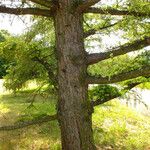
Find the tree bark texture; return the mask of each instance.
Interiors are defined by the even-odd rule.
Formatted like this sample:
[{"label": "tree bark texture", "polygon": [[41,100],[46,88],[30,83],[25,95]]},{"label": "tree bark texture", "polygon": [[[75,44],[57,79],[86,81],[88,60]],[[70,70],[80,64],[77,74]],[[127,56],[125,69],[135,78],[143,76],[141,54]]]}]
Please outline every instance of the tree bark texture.
[{"label": "tree bark texture", "polygon": [[58,118],[61,130],[62,150],[94,150],[95,148],[93,140],[92,125],[92,120],[91,118],[92,114],[92,110],[89,102],[87,96],[87,86],[84,80],[85,79],[87,66],[86,65],[86,53],[84,47],[83,31],[82,20],[82,16],[77,13],[72,13],[70,7],[72,4],[72,0],[63,1],[64,3],[57,9],[57,13],[55,17],[56,42],[57,49],[58,65],[58,77],[59,91],[58,114]]}]

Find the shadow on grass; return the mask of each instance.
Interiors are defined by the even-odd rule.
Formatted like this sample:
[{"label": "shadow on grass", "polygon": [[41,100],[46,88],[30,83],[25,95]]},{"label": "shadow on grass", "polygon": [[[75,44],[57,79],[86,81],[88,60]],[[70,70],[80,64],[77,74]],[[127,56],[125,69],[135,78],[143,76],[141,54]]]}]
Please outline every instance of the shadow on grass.
[{"label": "shadow on grass", "polygon": [[[11,131],[0,131],[0,150],[30,150],[57,150],[61,149],[60,144],[60,133],[57,121],[52,121],[54,122],[49,122],[44,124],[36,125],[27,128]],[[45,99],[41,99],[43,98],[39,96],[38,95],[33,107],[27,107],[31,104],[28,102],[29,98],[29,94],[25,93],[22,93],[15,96],[11,94],[5,95],[1,95],[0,100],[0,126],[9,125],[10,125],[17,121],[21,119],[25,120],[34,118],[36,116],[47,114],[54,114],[55,112],[55,100],[50,100],[49,98]]]}]

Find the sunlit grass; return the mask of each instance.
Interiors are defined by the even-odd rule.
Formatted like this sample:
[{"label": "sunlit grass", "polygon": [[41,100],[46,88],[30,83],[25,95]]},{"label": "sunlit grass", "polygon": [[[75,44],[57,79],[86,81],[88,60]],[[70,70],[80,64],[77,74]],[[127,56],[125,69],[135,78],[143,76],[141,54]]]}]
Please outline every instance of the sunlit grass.
[{"label": "sunlit grass", "polygon": [[11,110],[9,109],[4,105],[6,104],[0,103],[0,114],[7,113]]},{"label": "sunlit grass", "polygon": [[[57,121],[53,121],[55,122],[44,123],[46,124],[37,125],[27,128],[13,131],[5,132],[0,131],[0,150],[7,150],[15,149],[24,150],[33,149],[37,150],[44,149],[57,150],[61,149],[60,144],[60,132]],[[29,120],[38,116],[43,115],[50,114],[54,114],[56,110],[55,109],[55,103],[56,103],[54,99],[46,98],[40,97],[42,96],[37,96],[35,101],[32,106],[29,105],[31,105],[30,101],[32,100],[32,94],[28,92],[24,92],[26,93],[18,94],[15,96],[12,94],[5,95],[1,95],[0,100],[0,110],[4,113],[0,113],[0,126],[13,124],[15,121]]]},{"label": "sunlit grass", "polygon": [[[130,109],[125,106],[121,105],[117,101],[113,101],[107,104],[96,107],[93,116],[93,127],[95,143],[99,147],[103,150],[109,149],[116,150],[146,150],[146,148],[150,146],[150,118],[142,115]],[[44,124],[36,125],[23,129],[13,131],[5,132],[0,131],[0,150],[61,150],[60,133],[59,125],[57,121],[53,121]],[[27,90],[20,92],[15,96],[12,94],[1,93],[0,98],[0,126],[12,124],[17,121],[28,120],[41,115],[50,114],[55,114],[56,112],[55,106],[56,100],[50,96],[45,98],[39,95],[37,95],[32,107],[31,105],[32,97],[33,99],[32,89]]]},{"label": "sunlit grass", "polygon": [[150,145],[150,118],[149,118],[138,113],[137,112],[130,109],[125,106],[119,104],[119,102],[114,101],[110,103],[109,104],[97,107],[93,116],[94,137],[97,145],[98,145],[104,149],[108,147],[114,150],[143,150]]}]

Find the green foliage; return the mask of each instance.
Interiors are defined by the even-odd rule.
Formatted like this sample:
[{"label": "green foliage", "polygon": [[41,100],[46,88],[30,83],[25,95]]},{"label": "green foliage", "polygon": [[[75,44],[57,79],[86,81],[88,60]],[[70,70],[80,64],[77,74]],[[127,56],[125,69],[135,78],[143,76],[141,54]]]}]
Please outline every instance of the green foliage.
[{"label": "green foliage", "polygon": [[2,32],[0,32],[0,42],[4,42],[5,40],[5,38]]},{"label": "green foliage", "polygon": [[[49,81],[46,69],[33,58],[37,57],[43,59],[50,64],[55,75],[57,74],[57,66],[56,59],[57,55],[55,49],[55,43],[54,26],[52,20],[43,18],[33,17],[34,22],[28,32],[23,35],[19,37],[14,37],[5,32],[5,35],[7,40],[0,45],[0,51],[7,61],[10,60],[10,65],[7,69],[8,75],[4,78],[9,79],[6,84],[6,88],[15,90],[19,89],[25,85],[26,81],[33,79],[37,79],[40,81],[51,84],[51,81]],[[118,17],[109,15],[105,15],[86,14],[84,17],[84,28],[85,32],[91,29],[96,29],[100,33],[85,39],[85,45],[87,49],[93,49],[96,44],[93,45],[93,41],[95,41],[94,43],[98,43],[97,46],[102,49],[102,45],[101,43],[103,35],[109,35],[116,33],[121,30],[123,35],[122,37],[127,39],[131,41],[140,37],[149,36],[149,25],[148,20],[143,17],[125,16],[120,16]],[[104,77],[108,76],[109,78],[113,75],[127,71],[133,70],[149,63],[149,55],[142,56],[142,55],[135,59],[135,57],[126,55],[113,58],[112,55],[110,59],[89,67],[88,72],[93,75],[100,75]],[[131,11],[144,12],[149,12],[148,4],[147,1],[136,0],[132,1],[128,0],[126,1],[117,1],[110,5],[101,5],[102,8],[106,9],[112,8],[123,9],[127,9]],[[100,29],[113,23],[118,21],[118,24],[109,28],[105,29],[101,31]],[[147,57],[148,62],[142,58]],[[78,3],[81,1],[75,1]],[[146,10],[142,8],[147,8]]]},{"label": "green foliage", "polygon": [[[0,78],[2,78],[7,74],[6,71],[9,66],[9,63],[8,62],[3,55],[3,53],[0,49],[0,55],[1,53],[0,60]],[[7,38],[8,34],[5,30],[1,30],[0,33],[0,46],[1,44],[2,43],[6,41],[6,36]]]},{"label": "green foliage", "polygon": [[102,61],[97,64],[95,64],[91,66],[89,66],[88,70],[90,74],[95,75],[100,75],[104,77],[108,76],[111,77],[113,75],[120,73],[125,70],[130,70],[135,68],[135,69],[139,66],[135,66],[134,61],[134,59],[133,58],[128,56],[129,55],[125,55],[121,56],[115,57],[113,59],[113,57],[107,60]]},{"label": "green foliage", "polygon": [[[97,76],[108,77],[111,79],[112,76],[117,74],[122,73],[128,72],[142,67],[143,66],[149,66],[150,64],[150,52],[148,51],[144,51],[139,54],[134,56],[133,55],[129,56],[130,55],[124,55],[116,57],[113,58],[113,57],[107,60],[105,60],[91,66],[89,66],[88,71],[89,74]],[[139,77],[140,78],[125,81],[119,84],[124,86],[125,85],[137,82],[149,82],[149,78]]]},{"label": "green foliage", "polygon": [[[35,79],[39,82],[40,86],[43,85],[52,84],[51,80],[49,77],[47,68],[39,61],[37,60],[44,60],[44,64],[46,62],[50,67],[53,73],[56,74],[57,67],[56,64],[54,41],[55,41],[53,29],[52,24],[50,20],[36,19],[36,21],[31,28],[30,31],[23,36],[15,37],[10,35],[6,37],[5,41],[3,41],[0,45],[0,51],[2,54],[3,58],[9,62],[9,66],[7,68],[7,74],[5,77],[6,81],[5,85],[7,89],[11,90],[16,91],[20,89],[25,86],[26,86],[27,81],[34,79]],[[51,29],[47,33],[48,28]],[[25,41],[22,39],[26,38],[26,40]]]},{"label": "green foliage", "polygon": [[0,78],[3,78],[7,73],[6,72],[8,63],[7,62],[4,58],[0,58]]},{"label": "green foliage", "polygon": [[140,85],[138,86],[142,89],[149,89],[150,91],[150,83],[149,82],[145,82]]},{"label": "green foliage", "polygon": [[[22,88],[23,84],[24,86],[27,80],[43,77],[44,77],[44,69],[41,65],[36,62],[32,60],[32,51],[34,48],[35,52],[38,44],[28,44],[28,45],[24,42],[18,39],[13,39],[13,44],[11,40],[9,44],[7,40],[7,44],[9,45],[5,45],[5,49],[4,52],[6,56],[7,60],[11,61],[12,65],[7,69],[8,75],[4,78],[7,79],[5,86],[9,89],[16,90]],[[6,55],[10,52],[8,51],[11,51],[11,55]]]},{"label": "green foliage", "polygon": [[89,88],[89,99],[92,100],[90,99],[95,100],[100,99],[104,100],[110,97],[111,95],[112,97],[116,95],[119,96],[121,96],[121,94],[118,89],[118,88],[113,86],[107,85],[99,85],[94,87],[93,86],[90,90]]}]

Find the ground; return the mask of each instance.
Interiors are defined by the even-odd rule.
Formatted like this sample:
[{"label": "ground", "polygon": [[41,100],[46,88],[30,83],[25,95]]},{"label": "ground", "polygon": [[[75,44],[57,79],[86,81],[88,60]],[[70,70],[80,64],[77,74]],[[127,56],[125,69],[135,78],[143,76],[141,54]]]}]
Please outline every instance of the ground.
[{"label": "ground", "polygon": [[[93,118],[93,127],[95,143],[100,150],[150,150],[150,119],[148,116],[144,116],[120,104],[118,100],[115,100],[104,105],[99,106],[95,108]],[[0,150],[61,150],[60,141],[60,132],[59,127],[57,121],[47,123],[38,125],[37,125],[23,129],[12,131],[6,132],[0,131]],[[0,101],[0,126],[13,124],[14,122],[19,121],[31,119],[41,115],[48,114],[55,114],[55,105],[56,101],[54,97],[50,96],[45,97],[37,95],[34,103],[34,107],[29,107],[33,96],[31,93],[32,90],[27,89],[14,95],[9,92],[5,92],[1,88]]]}]

